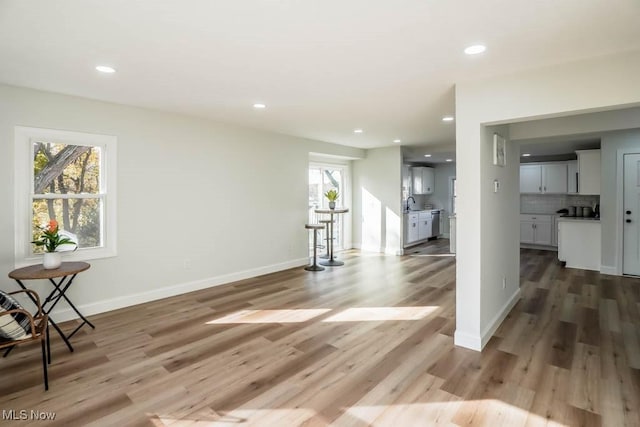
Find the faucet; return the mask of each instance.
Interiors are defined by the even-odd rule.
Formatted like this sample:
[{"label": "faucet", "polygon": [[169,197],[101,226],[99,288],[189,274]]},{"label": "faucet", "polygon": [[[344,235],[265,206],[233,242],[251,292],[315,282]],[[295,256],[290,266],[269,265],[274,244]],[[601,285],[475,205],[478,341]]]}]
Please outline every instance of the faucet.
[{"label": "faucet", "polygon": [[407,212],[410,211],[409,204],[409,199],[413,200],[414,203],[416,203],[416,202],[413,196],[409,196],[407,199],[407,203],[406,210]]}]

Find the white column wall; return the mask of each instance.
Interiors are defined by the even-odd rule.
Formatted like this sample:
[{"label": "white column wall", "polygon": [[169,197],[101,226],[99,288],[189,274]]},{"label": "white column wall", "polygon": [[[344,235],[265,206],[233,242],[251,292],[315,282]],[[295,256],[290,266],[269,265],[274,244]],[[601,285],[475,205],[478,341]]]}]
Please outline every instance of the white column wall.
[{"label": "white column wall", "polygon": [[[457,256],[457,321],[455,337],[455,344],[477,350],[481,350],[510,308],[516,293],[497,292],[495,282],[503,276],[512,277],[519,262],[514,259],[513,253],[519,238],[518,233],[496,232],[500,223],[496,216],[497,209],[505,208],[512,203],[517,206],[518,199],[509,188],[499,200],[490,200],[494,193],[492,182],[497,172],[489,159],[492,147],[483,126],[593,111],[640,105],[640,52],[636,51],[575,62],[513,74],[481,81],[459,84],[456,88],[457,177],[459,190]],[[519,176],[507,167],[501,174],[505,180],[514,180]],[[509,229],[517,218],[517,208],[508,209]],[[516,274],[515,283],[507,283],[507,288],[519,286],[519,276]]]}]

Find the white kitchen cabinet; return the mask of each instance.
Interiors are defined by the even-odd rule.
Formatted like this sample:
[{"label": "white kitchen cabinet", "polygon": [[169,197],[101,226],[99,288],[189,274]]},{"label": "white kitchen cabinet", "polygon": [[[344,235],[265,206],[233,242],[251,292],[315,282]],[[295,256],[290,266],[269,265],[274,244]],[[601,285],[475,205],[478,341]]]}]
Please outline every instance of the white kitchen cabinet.
[{"label": "white kitchen cabinet", "polygon": [[418,220],[418,239],[420,240],[427,239],[432,236],[432,217],[431,212],[420,212]]},{"label": "white kitchen cabinet", "polygon": [[413,185],[412,194],[432,194],[434,190],[434,184],[435,178],[434,169],[429,167],[412,167],[413,181]]},{"label": "white kitchen cabinet", "polygon": [[520,214],[520,242],[523,243],[548,246],[552,245],[552,215],[530,215]]},{"label": "white kitchen cabinet", "polygon": [[576,159],[575,161],[571,161],[567,162],[567,194],[578,194],[578,163]]},{"label": "white kitchen cabinet", "polygon": [[411,213],[406,215],[405,238],[405,244],[413,243],[419,239],[419,213]]},{"label": "white kitchen cabinet", "polygon": [[525,164],[520,166],[520,193],[561,194],[567,193],[567,165],[564,161],[563,163],[535,164]]},{"label": "white kitchen cabinet", "polygon": [[601,153],[599,149],[595,150],[582,150],[576,151],[578,158],[578,193],[585,195],[600,195],[601,169]]},{"label": "white kitchen cabinet", "polygon": [[530,164],[520,165],[520,193],[538,193],[542,192],[542,188],[541,184],[542,180],[542,170],[540,165]]},{"label": "white kitchen cabinet", "polygon": [[551,164],[542,165],[542,172],[543,176],[542,183],[544,193],[562,194],[566,194],[568,189],[567,186],[567,177],[568,171],[566,163],[557,163]]},{"label": "white kitchen cabinet", "polygon": [[520,220],[520,242],[523,243],[533,244],[534,240],[534,229],[533,222],[529,221],[524,221]]}]

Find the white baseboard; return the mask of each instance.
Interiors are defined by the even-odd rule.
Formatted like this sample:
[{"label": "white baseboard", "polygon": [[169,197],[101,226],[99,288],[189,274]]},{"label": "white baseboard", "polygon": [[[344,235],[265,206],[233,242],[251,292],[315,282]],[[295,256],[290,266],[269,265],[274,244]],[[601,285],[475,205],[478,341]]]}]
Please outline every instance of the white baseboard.
[{"label": "white baseboard", "polygon": [[607,266],[601,265],[600,268],[600,272],[601,274],[610,275],[620,276],[619,275],[617,268],[614,266]]},{"label": "white baseboard", "polygon": [[454,345],[466,348],[477,351],[482,351],[482,341],[479,335],[474,334],[470,334],[456,330],[454,334]]},{"label": "white baseboard", "polygon": [[[303,266],[308,264],[309,260],[307,257],[252,269],[184,283],[156,289],[150,291],[127,295],[87,304],[79,305],[77,307],[82,314],[86,316],[102,313],[131,306],[199,290],[222,285],[262,275],[276,272],[292,268]],[[51,313],[56,322],[61,322],[78,318],[75,312],[70,307],[65,309],[55,310]]]},{"label": "white baseboard", "polygon": [[450,233],[443,233],[440,237],[448,239],[450,238]]},{"label": "white baseboard", "polygon": [[484,330],[481,337],[482,345],[482,349],[486,345],[493,335],[498,328],[512,309],[520,299],[520,288],[518,288],[512,295],[502,308],[490,322]]},{"label": "white baseboard", "polygon": [[480,335],[468,333],[456,330],[454,334],[454,345],[477,351],[481,351],[488,342],[503,321],[518,301],[520,297],[520,289],[518,288],[492,320]]},{"label": "white baseboard", "polygon": [[402,249],[400,249],[396,247],[389,247],[385,248],[384,252],[386,255],[390,255],[397,256],[402,255]]}]

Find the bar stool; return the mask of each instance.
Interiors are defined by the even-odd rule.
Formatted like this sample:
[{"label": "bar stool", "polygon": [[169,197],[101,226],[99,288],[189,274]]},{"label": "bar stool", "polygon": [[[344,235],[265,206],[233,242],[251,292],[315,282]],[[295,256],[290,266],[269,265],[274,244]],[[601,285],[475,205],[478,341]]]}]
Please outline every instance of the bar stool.
[{"label": "bar stool", "polygon": [[336,222],[329,219],[324,219],[319,221],[319,223],[327,225],[326,226],[325,234],[326,248],[326,254],[322,255],[318,257],[324,259],[329,259],[330,257],[330,239],[331,239],[329,231],[330,224]]},{"label": "bar stool", "polygon": [[317,238],[318,230],[322,230],[325,226],[321,224],[305,224],[305,228],[309,230],[313,230],[313,264],[306,267],[305,266],[305,270],[310,271],[321,271],[325,269],[325,268],[317,264]]}]

